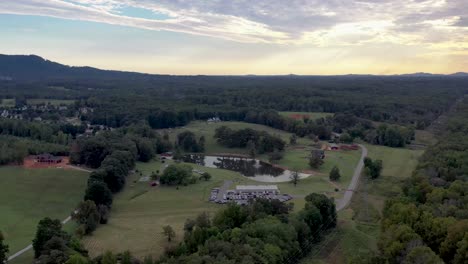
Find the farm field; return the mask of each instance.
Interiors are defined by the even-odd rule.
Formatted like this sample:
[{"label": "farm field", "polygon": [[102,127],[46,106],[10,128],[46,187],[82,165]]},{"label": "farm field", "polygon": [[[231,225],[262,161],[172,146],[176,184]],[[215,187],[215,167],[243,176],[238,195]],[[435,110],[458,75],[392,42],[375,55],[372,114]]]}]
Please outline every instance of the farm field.
[{"label": "farm field", "polygon": [[[150,187],[148,182],[139,182],[138,179],[142,176],[148,176],[153,172],[162,171],[164,166],[173,162],[169,160],[164,163],[155,160],[148,163],[137,163],[137,172],[129,176],[128,183],[123,191],[115,196],[110,219],[108,224],[101,226],[90,236],[84,238],[84,244],[93,257],[107,249],[116,252],[120,252],[128,249],[137,256],[142,257],[150,254],[157,258],[168,244],[161,232],[164,225],[172,225],[176,232],[175,244],[182,239],[184,222],[188,218],[194,217],[201,212],[208,212],[212,214],[223,206],[208,202],[208,198],[212,188],[221,187],[226,179],[232,181],[231,187],[240,184],[266,184],[253,181],[235,172],[189,164],[195,169],[208,172],[213,176],[210,181],[201,181],[193,185],[176,187]],[[290,183],[276,183],[282,193],[287,193],[296,197],[292,200],[295,210],[301,209],[304,205],[303,197],[313,192],[323,193],[335,197],[341,193],[335,193],[334,186],[328,182],[328,175],[319,174],[300,181],[296,187]]]},{"label": "farm field", "polygon": [[283,112],[279,112],[279,114],[284,116],[299,120],[301,120],[305,117],[314,120],[321,118],[323,118],[334,115],[334,113],[320,112],[290,112],[287,111]]},{"label": "farm field", "polygon": [[76,101],[74,100],[68,100],[50,99],[27,99],[27,104],[30,105],[49,104],[54,105],[52,106],[66,105],[70,105],[74,103]]},{"label": "farm field", "polygon": [[[240,129],[249,128],[270,133],[281,137],[284,141],[289,142],[289,139],[292,134],[284,131],[261,125],[242,122],[229,122],[209,123],[201,121],[193,121],[188,126],[172,129],[164,129],[159,132],[165,133],[167,132],[171,141],[174,142],[178,133],[187,130],[191,131],[198,136],[196,137],[205,136],[206,142],[205,144],[206,154],[234,153],[237,154],[248,154],[247,149],[232,148],[228,148],[218,144],[213,137],[216,129],[222,126],[226,126],[236,130]],[[298,144],[307,145],[313,144],[312,140],[305,138],[298,138],[297,142]]]},{"label": "farm field", "polygon": [[88,173],[74,170],[54,169],[27,169],[15,166],[5,166],[0,168],[0,211],[0,228],[4,234],[6,241],[10,247],[10,253],[14,253],[31,243],[35,233],[37,224],[39,220],[45,217],[56,218],[62,220],[66,218],[81,199],[82,199],[88,176]]},{"label": "farm field", "polygon": [[367,181],[365,186],[367,191],[367,205],[364,201],[364,187],[363,182],[365,179],[361,177],[361,183],[357,192],[353,197],[349,208],[339,213],[338,227],[332,236],[328,237],[320,243],[319,250],[312,251],[310,255],[300,263],[304,264],[327,263],[343,263],[348,259],[359,254],[367,252],[363,249],[376,249],[377,241],[380,227],[379,222],[385,199],[398,196],[401,192],[401,186],[402,180],[410,177],[417,164],[418,159],[422,154],[423,150],[414,150],[399,148],[394,148],[365,144],[369,152],[369,157],[383,160],[383,169],[381,177],[372,181]]},{"label": "farm field", "polygon": [[0,99],[0,107],[7,108],[11,108],[15,106],[16,102],[16,100],[14,99]]}]

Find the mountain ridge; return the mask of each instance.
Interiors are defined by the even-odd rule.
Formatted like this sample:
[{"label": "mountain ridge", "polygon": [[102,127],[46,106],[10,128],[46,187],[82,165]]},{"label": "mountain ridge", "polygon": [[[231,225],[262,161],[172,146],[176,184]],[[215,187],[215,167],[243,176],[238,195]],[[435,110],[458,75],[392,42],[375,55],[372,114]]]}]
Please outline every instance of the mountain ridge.
[{"label": "mountain ridge", "polygon": [[[129,71],[122,71],[101,69],[89,66],[71,66],[48,60],[40,56],[32,54],[28,55],[12,55],[0,54],[0,81],[5,80],[36,80],[51,79],[74,78],[80,79],[84,78],[93,79],[114,79],[153,78],[161,76],[188,76],[186,75],[179,75],[157,74],[144,73]],[[328,76],[333,77],[393,77],[391,76],[399,77],[468,77],[468,72],[458,72],[450,74],[437,74],[421,72],[415,72],[417,73],[386,75],[360,74],[326,75],[301,75],[293,74],[271,75],[258,75],[254,74],[236,75],[221,75],[224,76],[256,77],[280,76],[299,77],[309,76],[324,77]],[[189,75],[192,76],[220,76],[218,75]]]}]

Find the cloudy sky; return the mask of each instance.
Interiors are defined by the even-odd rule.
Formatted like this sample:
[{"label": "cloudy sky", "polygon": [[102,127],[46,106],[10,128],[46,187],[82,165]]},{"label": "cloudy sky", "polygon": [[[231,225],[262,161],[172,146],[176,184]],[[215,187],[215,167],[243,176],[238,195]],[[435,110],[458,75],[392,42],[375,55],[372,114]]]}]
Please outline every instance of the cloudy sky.
[{"label": "cloudy sky", "polygon": [[153,73],[190,74],[334,74],[361,73],[386,74],[420,72],[449,73],[468,70],[468,0],[462,0],[217,0],[1,0],[0,5],[0,54],[36,54],[52,60],[71,65],[87,65],[109,69],[139,71]]}]

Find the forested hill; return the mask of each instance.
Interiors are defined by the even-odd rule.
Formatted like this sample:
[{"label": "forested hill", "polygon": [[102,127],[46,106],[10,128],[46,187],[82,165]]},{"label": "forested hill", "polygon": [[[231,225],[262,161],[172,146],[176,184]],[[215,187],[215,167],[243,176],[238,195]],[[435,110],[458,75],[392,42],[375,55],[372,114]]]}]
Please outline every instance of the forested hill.
[{"label": "forested hill", "polygon": [[28,81],[35,80],[68,79],[81,79],[85,78],[98,79],[133,79],[137,78],[142,79],[146,78],[151,75],[138,73],[117,71],[102,70],[100,69],[89,67],[77,67],[69,66],[54,62],[35,55],[0,55],[0,80]]},{"label": "forested hill", "polygon": [[209,81],[230,78],[241,78],[245,80],[280,78],[293,79],[323,79],[321,78],[334,79],[339,78],[352,79],[383,78],[468,78],[468,73],[460,72],[448,75],[421,73],[408,74],[388,76],[368,75],[356,75],[326,76],[298,76],[294,75],[272,76],[257,76],[253,75],[239,76],[173,76],[109,70],[103,70],[91,67],[79,67],[69,66],[48,60],[36,55],[4,55],[0,54],[0,80],[27,81],[75,79],[73,80],[88,79],[121,80],[125,79],[140,80],[162,80],[166,81],[170,80],[183,82],[189,79],[193,81],[211,79]]}]

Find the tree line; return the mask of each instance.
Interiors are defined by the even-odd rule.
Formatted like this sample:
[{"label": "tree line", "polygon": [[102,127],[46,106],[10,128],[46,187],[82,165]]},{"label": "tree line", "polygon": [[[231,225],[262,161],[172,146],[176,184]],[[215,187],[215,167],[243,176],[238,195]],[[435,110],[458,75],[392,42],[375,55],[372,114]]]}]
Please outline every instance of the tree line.
[{"label": "tree line", "polygon": [[[386,202],[381,223],[382,233],[378,244],[379,252],[375,255],[366,257],[367,263],[452,263],[457,264],[466,263],[468,252],[468,205],[467,201],[468,189],[467,177],[468,173],[468,114],[468,102],[466,99],[460,103],[445,125],[445,133],[438,136],[438,142],[427,149],[421,158],[413,176],[408,179],[403,186],[403,196],[391,199]],[[372,169],[368,170],[372,178]],[[379,163],[372,166],[379,168]],[[359,263],[365,263],[362,258]]]},{"label": "tree line", "polygon": [[234,130],[225,126],[221,126],[215,130],[215,134],[214,136],[219,144],[223,145],[230,148],[254,148],[254,151],[260,154],[273,152],[278,151],[280,152],[284,150],[286,142],[282,140],[279,136],[272,135],[264,131],[259,131],[249,128]]},{"label": "tree line", "polygon": [[[305,198],[306,202],[305,207],[297,213],[292,213],[292,207],[277,200],[257,199],[244,207],[234,204],[230,204],[224,209],[219,210],[212,219],[205,213],[200,214],[197,218],[187,220],[184,226],[184,239],[179,245],[167,248],[165,254],[156,263],[257,263],[293,263],[304,257],[323,236],[326,230],[336,227],[336,212],[334,202],[324,195],[318,194],[310,194]],[[164,232],[170,237],[172,232]]]}]

